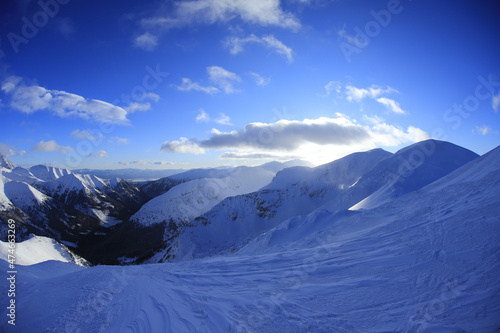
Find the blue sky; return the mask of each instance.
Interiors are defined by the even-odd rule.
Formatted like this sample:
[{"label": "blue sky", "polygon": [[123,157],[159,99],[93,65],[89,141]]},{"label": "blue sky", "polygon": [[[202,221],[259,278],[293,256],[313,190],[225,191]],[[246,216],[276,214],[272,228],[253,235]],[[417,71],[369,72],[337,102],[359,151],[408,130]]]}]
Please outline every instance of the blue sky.
[{"label": "blue sky", "polygon": [[17,164],[27,166],[41,163],[73,168],[187,168],[226,165],[253,165],[275,160],[303,158],[319,165],[353,152],[380,147],[390,151],[430,137],[450,141],[482,154],[497,146],[500,138],[500,12],[494,1],[433,1],[279,0],[99,1],[61,0],[21,1],[7,0],[0,5],[0,114],[1,120],[0,151]]}]

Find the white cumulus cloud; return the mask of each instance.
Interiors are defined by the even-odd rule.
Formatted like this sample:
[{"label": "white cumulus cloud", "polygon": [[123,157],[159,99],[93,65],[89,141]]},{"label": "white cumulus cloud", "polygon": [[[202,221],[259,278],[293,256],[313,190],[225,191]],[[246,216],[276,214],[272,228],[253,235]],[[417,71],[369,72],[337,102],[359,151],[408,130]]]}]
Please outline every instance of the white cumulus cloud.
[{"label": "white cumulus cloud", "polygon": [[30,149],[31,151],[48,152],[56,152],[64,154],[66,154],[74,150],[71,147],[67,146],[63,146],[57,143],[55,140],[45,141],[42,140],[35,145]]},{"label": "white cumulus cloud", "polygon": [[18,77],[10,77],[5,80],[2,85],[2,89],[10,98],[9,106],[14,109],[28,114],[43,110],[47,110],[60,117],[76,117],[99,122],[107,122],[115,124],[129,124],[127,117],[127,111],[122,108],[100,100],[90,99],[74,94],[58,90],[50,90],[40,86],[34,85],[24,85]]}]

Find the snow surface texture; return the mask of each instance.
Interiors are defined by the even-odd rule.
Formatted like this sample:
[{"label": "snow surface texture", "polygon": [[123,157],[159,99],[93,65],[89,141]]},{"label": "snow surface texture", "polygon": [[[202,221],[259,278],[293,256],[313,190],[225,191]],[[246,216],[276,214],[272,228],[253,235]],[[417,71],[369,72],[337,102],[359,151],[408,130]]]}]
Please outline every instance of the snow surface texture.
[{"label": "snow surface texture", "polygon": [[[52,261],[19,268],[18,295],[16,301],[20,315],[15,328],[1,323],[2,332],[302,332],[492,332],[500,330],[500,147],[423,188],[394,199],[373,209],[335,211],[321,207],[303,216],[291,217],[251,241],[237,253],[175,263],[123,267],[101,266],[88,268]],[[0,260],[0,269],[6,271],[7,263]],[[1,280],[0,287],[5,290],[7,281]]]}]

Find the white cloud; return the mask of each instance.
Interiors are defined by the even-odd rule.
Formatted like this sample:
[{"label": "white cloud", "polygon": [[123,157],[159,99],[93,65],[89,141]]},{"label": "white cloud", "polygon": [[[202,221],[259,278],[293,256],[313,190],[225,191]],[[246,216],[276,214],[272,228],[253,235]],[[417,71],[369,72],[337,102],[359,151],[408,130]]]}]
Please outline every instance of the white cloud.
[{"label": "white cloud", "polygon": [[338,95],[341,91],[341,88],[342,86],[340,82],[336,81],[330,81],[325,85],[324,89],[325,89],[326,96],[330,96],[332,92],[336,92]]},{"label": "white cloud", "polygon": [[108,140],[109,143],[118,144],[129,144],[129,140],[128,138],[124,138],[115,136],[116,137],[110,137]]},{"label": "white cloud", "polygon": [[207,67],[207,71],[210,82],[211,81],[218,86],[227,94],[234,93],[238,91],[232,86],[236,83],[241,81],[241,78],[237,75],[219,66],[211,66]]},{"label": "white cloud", "polygon": [[493,95],[492,98],[492,107],[495,112],[499,110],[500,104],[500,91],[497,95]]},{"label": "white cloud", "polygon": [[282,120],[272,123],[250,123],[243,130],[228,132],[212,131],[212,136],[204,140],[182,138],[178,141],[167,141],[162,146],[163,151],[201,154],[209,150],[234,149],[240,150],[257,149],[261,152],[278,151],[298,151],[307,145],[324,146],[330,145],[338,147],[373,147],[373,145],[396,146],[403,143],[419,141],[430,138],[424,131],[411,126],[404,130],[385,123],[375,118],[367,119],[370,125],[360,125],[343,114],[336,114],[336,118],[329,118],[323,117],[315,119],[305,119],[301,121],[291,120]]},{"label": "white cloud", "polygon": [[229,116],[225,115],[224,113],[220,113],[219,117],[214,119],[214,122],[219,124],[221,125],[232,126],[231,120]]},{"label": "white cloud", "polygon": [[109,157],[107,152],[103,150],[99,150],[97,153],[89,154],[88,157],[105,158]]},{"label": "white cloud", "polygon": [[265,36],[262,38],[264,41],[266,46],[267,46],[272,49],[277,53],[285,57],[289,62],[293,62],[293,53],[292,49],[288,47],[280,41],[270,34],[269,36]]},{"label": "white cloud", "polygon": [[210,120],[210,116],[206,113],[204,109],[200,109],[199,113],[198,114],[195,119],[197,123],[198,122],[209,122]]},{"label": "white cloud", "polygon": [[[146,111],[150,109],[151,107],[151,103],[147,102],[132,102],[126,107],[124,107],[128,114],[133,113],[139,111]],[[140,101],[146,100],[151,100],[155,102],[159,101],[160,97],[158,94],[151,92],[147,92],[142,95],[140,99],[138,97],[137,100],[142,100]]]},{"label": "white cloud", "polygon": [[157,94],[152,92],[149,92],[145,94],[144,95],[143,99],[149,99],[155,101],[153,102],[158,102],[160,98],[161,97]]},{"label": "white cloud", "polygon": [[345,86],[346,94],[346,100],[353,102],[359,102],[363,99],[368,98],[376,99],[382,95],[393,93],[397,93],[398,91],[390,87],[384,88],[379,87],[374,85],[368,88],[359,88],[349,85]]},{"label": "white cloud", "polygon": [[197,82],[193,82],[191,79],[187,78],[182,78],[182,84],[179,86],[174,86],[180,91],[188,92],[191,91],[198,91],[206,93],[211,95],[219,92],[219,89],[213,86],[203,86]]},{"label": "white cloud", "polygon": [[220,116],[216,118],[212,118],[204,109],[200,109],[198,114],[195,118],[196,122],[213,122],[217,123],[221,125],[231,126],[232,125],[230,117],[221,112],[219,115]]},{"label": "white cloud", "polygon": [[127,162],[125,161],[121,161],[117,162],[118,164],[126,166],[131,166],[129,165],[135,166],[140,165],[138,166],[157,165],[155,166],[162,165],[171,165],[175,164],[173,162],[163,161],[148,161],[140,160],[136,160],[134,161]]},{"label": "white cloud", "polygon": [[241,82],[241,78],[237,75],[219,66],[210,66],[206,68],[208,79],[214,84],[211,86],[204,86],[197,82],[193,82],[190,78],[182,78],[182,85],[174,85],[179,91],[183,91],[187,92],[192,91],[198,91],[206,93],[211,95],[222,91],[227,94],[238,92],[238,91],[234,86],[235,83]]},{"label": "white cloud", "polygon": [[141,103],[137,102],[132,102],[130,105],[124,108],[126,110],[128,114],[133,113],[139,111],[146,111],[150,109],[151,108],[151,104],[148,102]]},{"label": "white cloud", "polygon": [[97,131],[94,131],[89,129],[81,130],[77,129],[73,131],[72,130],[71,134],[73,137],[79,140],[87,140],[94,141],[98,140],[102,138],[102,134]]},{"label": "white cloud", "polygon": [[229,37],[224,41],[224,45],[228,48],[231,54],[237,54],[243,51],[246,44],[253,43],[261,44],[270,49],[274,52],[286,58],[289,62],[293,62],[293,50],[272,35],[268,35],[263,37],[259,37],[253,34],[245,38],[235,37]]},{"label": "white cloud", "polygon": [[248,74],[254,78],[257,85],[258,86],[264,86],[268,84],[269,84],[270,80],[269,78],[265,78],[258,74],[254,72],[249,72]]},{"label": "white cloud", "polygon": [[474,130],[475,132],[480,134],[483,135],[487,135],[493,132],[491,127],[485,125],[483,126],[476,126]]},{"label": "white cloud", "polygon": [[432,138],[426,132],[413,126],[407,127],[406,131],[403,129],[386,123],[381,119],[377,117],[370,117],[366,116],[365,118],[371,125],[368,129],[373,142],[379,145],[389,147],[397,146],[404,143],[411,143],[426,140]]},{"label": "white cloud", "polygon": [[288,160],[300,158],[298,156],[290,155],[283,155],[267,153],[245,152],[239,153],[241,152],[225,152],[219,156],[219,158],[226,159],[261,159],[284,160]]},{"label": "white cloud", "polygon": [[244,22],[264,26],[275,26],[293,30],[298,30],[301,26],[300,22],[295,16],[290,13],[283,11],[280,5],[280,0],[192,0],[190,1],[176,1],[166,15],[162,15],[142,20],[143,27],[147,29],[168,29],[196,24],[212,24],[221,22],[225,23],[238,18]]},{"label": "white cloud", "polygon": [[2,84],[2,89],[6,94],[10,95],[10,107],[19,111],[30,114],[42,110],[47,110],[60,117],[76,117],[99,122],[107,122],[115,124],[129,124],[127,117],[127,111],[122,108],[103,101],[92,99],[88,99],[78,95],[57,90],[51,90],[35,85],[28,86],[21,83],[21,79],[16,77],[10,77]]},{"label": "white cloud", "polygon": [[178,141],[172,141],[164,142],[161,149],[167,151],[178,153],[203,154],[205,150],[199,146],[199,145],[196,141],[188,139],[182,136]]},{"label": "white cloud", "polygon": [[140,48],[147,51],[151,51],[155,49],[157,47],[158,43],[158,36],[152,34],[148,32],[146,32],[134,38],[133,45],[138,48]]},{"label": "white cloud", "polygon": [[407,113],[403,110],[401,108],[399,104],[399,103],[394,100],[385,97],[381,97],[377,99],[376,100],[376,101],[386,106],[389,111],[400,114],[405,114]]},{"label": "white cloud", "polygon": [[21,156],[27,153],[26,152],[25,150],[17,150],[13,147],[4,143],[0,142],[0,154],[1,154],[7,157],[12,156]]},{"label": "white cloud", "polygon": [[71,148],[72,147],[59,145],[55,140],[45,141],[42,140],[30,149],[31,151],[48,152],[56,152],[64,154],[66,154],[74,150]]}]

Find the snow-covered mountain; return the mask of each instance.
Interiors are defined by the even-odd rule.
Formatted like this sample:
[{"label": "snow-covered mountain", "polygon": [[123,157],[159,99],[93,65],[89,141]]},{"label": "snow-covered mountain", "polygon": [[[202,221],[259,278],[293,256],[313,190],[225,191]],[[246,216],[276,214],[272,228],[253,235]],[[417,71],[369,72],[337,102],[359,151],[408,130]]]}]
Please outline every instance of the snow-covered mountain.
[{"label": "snow-covered mountain", "polygon": [[[422,186],[410,187],[417,182],[418,171],[408,172],[376,173],[377,166],[397,156],[380,152],[380,161],[359,178],[349,175],[349,183],[332,179],[332,185],[347,185],[347,190],[355,188],[366,174],[372,172],[391,180],[399,175],[407,192],[377,203],[376,207],[353,210],[348,196],[343,209],[334,209],[328,205],[321,205],[304,214],[285,219],[249,241],[240,251],[189,261],[149,265],[119,267],[103,266],[84,268],[53,261],[18,268],[23,278],[15,304],[22,304],[23,318],[16,323],[16,327],[2,327],[7,332],[36,330],[50,332],[71,331],[94,332],[364,332],[497,332],[500,328],[500,262],[498,258],[500,239],[500,147]],[[276,177],[276,183],[267,189],[290,191],[295,186],[311,186],[309,190],[305,188],[303,198],[319,188],[296,179],[288,181]],[[459,152],[457,161],[461,162],[465,151],[437,143],[436,154],[442,150]],[[339,163],[322,168],[342,170]],[[7,263],[0,260],[0,269],[7,270]],[[316,167],[308,170],[282,172],[316,172]],[[0,287],[7,288],[8,281],[0,280]],[[248,221],[241,219],[231,222],[242,225]],[[383,187],[373,186],[372,194]],[[239,197],[223,200],[219,205]],[[404,157],[398,166],[405,166]],[[232,238],[232,232],[223,235]]]},{"label": "snow-covered mountain", "polygon": [[128,181],[138,182],[139,181],[149,181],[158,179],[170,176],[179,173],[187,171],[183,169],[168,169],[164,170],[144,169],[138,169],[128,168],[126,169],[114,169],[110,170],[94,169],[79,169],[73,170],[74,173],[81,174],[88,174],[96,176],[100,178],[107,179],[113,179],[117,178],[124,179]]},{"label": "snow-covered mountain", "polygon": [[260,191],[226,199],[206,213],[200,216],[174,240],[174,244],[169,248],[170,256],[180,260],[203,257],[225,251],[236,251],[252,239],[274,227],[286,219],[297,216],[304,216],[319,208],[342,211],[351,207],[359,209],[369,200],[371,208],[423,187],[479,156],[466,149],[449,143],[433,140],[428,140],[413,145],[399,151],[394,155],[380,149],[359,153],[355,153],[325,165],[314,168],[289,168],[278,173],[274,180]]},{"label": "snow-covered mountain", "polygon": [[29,172],[36,177],[44,181],[53,181],[61,177],[68,175],[73,174],[70,170],[66,169],[48,166],[42,165],[37,165],[30,168]]},{"label": "snow-covered mountain", "polygon": [[164,245],[167,249],[158,253],[151,261],[162,261],[169,257],[168,248],[184,227],[188,225],[195,218],[205,213],[226,198],[256,191],[270,183],[278,171],[292,165],[302,165],[307,163],[300,161],[292,161],[287,163],[269,163],[256,167],[241,167],[222,169],[198,169],[155,182],[154,185],[180,182],[165,193],[154,198],[147,203],[135,214],[130,218],[131,222],[140,227],[161,224],[164,229]]},{"label": "snow-covered mountain", "polygon": [[13,166],[6,158],[2,156],[3,165],[9,166],[0,168],[0,218],[3,222],[0,226],[0,234],[5,235],[6,231],[6,221],[13,218],[16,222],[17,239],[21,241],[28,238],[30,234],[50,237],[72,247],[75,251],[79,251],[78,244],[83,238],[94,232],[103,233],[103,228],[108,228],[121,222],[137,211],[147,198],[138,188],[122,180],[104,180],[91,175],[83,175],[75,174],[69,170],[38,165],[28,169]]},{"label": "snow-covered mountain", "polygon": [[[211,179],[227,179],[232,178],[239,173],[242,168],[240,167],[228,167],[226,168],[214,168],[194,169],[179,173],[150,182],[145,182],[140,186],[141,190],[153,198],[159,196],[168,191],[175,186],[185,182],[193,180],[210,178]],[[285,162],[270,162],[254,168],[267,171],[274,174],[283,169],[295,166],[312,166],[309,162],[298,160],[293,160]]]},{"label": "snow-covered mountain", "polygon": [[15,166],[2,154],[0,154],[0,168],[10,169],[10,170],[14,169]]},{"label": "snow-covered mountain", "polygon": [[194,218],[206,212],[222,200],[228,197],[257,191],[272,181],[277,172],[286,167],[290,164],[275,163],[254,167],[240,167],[224,169],[199,169],[167,178],[173,181],[184,181],[165,193],[156,197],[143,206],[130,220],[145,225],[173,221],[179,225],[188,223]]}]

